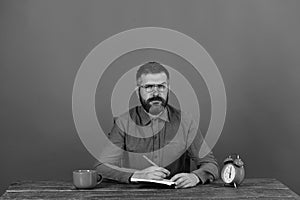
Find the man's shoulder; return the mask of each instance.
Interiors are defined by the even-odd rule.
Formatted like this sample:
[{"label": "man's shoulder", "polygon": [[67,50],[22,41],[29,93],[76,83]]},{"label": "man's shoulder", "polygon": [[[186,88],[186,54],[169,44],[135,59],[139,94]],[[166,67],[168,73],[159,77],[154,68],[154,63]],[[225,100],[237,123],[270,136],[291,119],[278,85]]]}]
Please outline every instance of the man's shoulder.
[{"label": "man's shoulder", "polygon": [[131,108],[127,111],[126,111],[119,115],[114,117],[115,123],[116,121],[121,122],[127,122],[131,119],[132,119],[137,115],[138,111],[138,110],[140,106],[136,106]]}]

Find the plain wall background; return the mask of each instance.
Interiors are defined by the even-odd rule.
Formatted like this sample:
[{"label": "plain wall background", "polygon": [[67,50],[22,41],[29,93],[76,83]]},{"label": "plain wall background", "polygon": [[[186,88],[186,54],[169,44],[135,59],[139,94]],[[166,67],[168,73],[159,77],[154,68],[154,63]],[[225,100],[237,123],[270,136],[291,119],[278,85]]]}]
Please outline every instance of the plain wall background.
[{"label": "plain wall background", "polygon": [[[207,51],[215,61],[223,78],[226,87],[228,106],[226,121],[221,137],[213,150],[220,164],[227,155],[233,152],[240,153],[246,164],[246,177],[270,177],[278,179],[300,195],[299,165],[300,137],[300,95],[299,91],[300,81],[300,23],[300,1],[258,0],[241,1],[237,0],[219,1],[159,1],[133,0],[123,1],[109,0],[105,1],[37,0],[0,0],[0,120],[1,124],[0,157],[0,194],[4,192],[10,183],[17,180],[71,180],[72,170],[80,168],[90,168],[94,161],[79,139],[74,124],[72,114],[72,90],[75,77],[82,61],[95,46],[112,35],[128,29],[147,26],[158,26],[177,30],[186,34],[198,41]],[[135,59],[159,56],[161,60],[172,63],[182,62],[176,56],[149,50],[132,54],[116,60],[125,60],[128,65]],[[108,131],[111,126],[111,115],[100,111],[97,115],[107,122],[104,129]],[[98,91],[96,99],[100,99],[105,95]],[[209,113],[209,108],[203,111]]]}]

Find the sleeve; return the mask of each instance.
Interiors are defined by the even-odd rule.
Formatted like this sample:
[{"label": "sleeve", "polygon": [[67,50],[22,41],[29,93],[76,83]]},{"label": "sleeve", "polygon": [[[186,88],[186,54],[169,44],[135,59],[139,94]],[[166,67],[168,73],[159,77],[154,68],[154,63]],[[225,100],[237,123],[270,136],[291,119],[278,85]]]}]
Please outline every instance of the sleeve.
[{"label": "sleeve", "polygon": [[126,183],[130,182],[130,178],[135,171],[134,169],[122,168],[122,162],[124,150],[125,142],[125,136],[124,132],[120,129],[118,123],[119,125],[118,120],[114,120],[114,124],[112,129],[110,133],[108,135],[109,140],[110,138],[111,143],[106,146],[103,152],[102,151],[100,157],[99,162],[95,163],[94,169],[105,178],[106,178]]},{"label": "sleeve", "polygon": [[195,123],[193,119],[189,128],[188,137],[188,144],[191,144],[188,148],[188,156],[196,163],[197,167],[197,169],[191,172],[197,175],[199,179],[202,184],[208,183],[213,181],[219,177],[219,167],[217,162],[211,150],[209,152],[206,156],[202,157],[200,157],[200,150],[202,145],[206,145],[209,148],[206,144],[200,131],[200,129],[197,130],[196,124]]}]

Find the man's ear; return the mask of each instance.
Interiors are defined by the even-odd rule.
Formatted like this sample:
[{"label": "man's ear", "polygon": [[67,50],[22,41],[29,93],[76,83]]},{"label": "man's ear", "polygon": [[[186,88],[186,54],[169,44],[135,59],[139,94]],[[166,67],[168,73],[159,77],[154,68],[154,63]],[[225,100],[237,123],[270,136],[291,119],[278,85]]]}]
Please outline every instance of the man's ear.
[{"label": "man's ear", "polygon": [[136,94],[139,100],[140,100],[139,91],[139,87],[136,87],[135,91],[136,89]]}]

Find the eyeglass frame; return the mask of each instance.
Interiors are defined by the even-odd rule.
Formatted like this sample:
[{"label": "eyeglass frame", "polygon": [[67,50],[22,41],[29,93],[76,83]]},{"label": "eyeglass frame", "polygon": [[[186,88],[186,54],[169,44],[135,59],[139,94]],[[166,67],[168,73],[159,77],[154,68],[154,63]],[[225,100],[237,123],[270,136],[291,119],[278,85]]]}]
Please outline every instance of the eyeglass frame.
[{"label": "eyeglass frame", "polygon": [[[160,92],[165,92],[169,87],[170,86],[166,83],[162,83],[158,84],[152,84],[138,85],[139,88],[143,88],[147,93],[151,93],[155,91],[155,88],[157,88],[157,91]],[[152,90],[147,91],[146,85],[147,86],[152,86],[150,89]],[[161,85],[162,86],[165,88],[163,90],[159,89]]]}]

